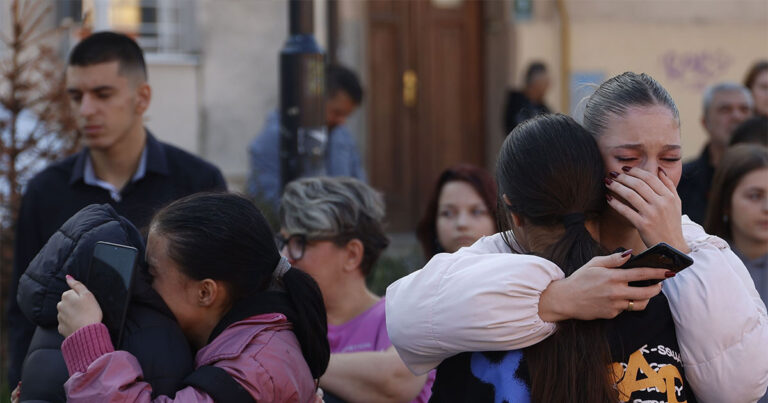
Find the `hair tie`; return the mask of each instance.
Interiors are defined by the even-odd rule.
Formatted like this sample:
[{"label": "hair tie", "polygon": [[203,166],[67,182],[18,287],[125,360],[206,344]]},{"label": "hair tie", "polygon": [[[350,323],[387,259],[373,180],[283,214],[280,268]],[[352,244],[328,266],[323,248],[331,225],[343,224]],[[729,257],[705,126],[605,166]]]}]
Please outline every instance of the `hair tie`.
[{"label": "hair tie", "polygon": [[279,261],[273,272],[273,278],[277,280],[281,280],[287,271],[291,269],[291,266],[287,258],[281,256]]},{"label": "hair tie", "polygon": [[563,216],[561,220],[566,229],[573,226],[579,225],[583,225],[585,221],[585,215],[582,213],[570,213]]}]

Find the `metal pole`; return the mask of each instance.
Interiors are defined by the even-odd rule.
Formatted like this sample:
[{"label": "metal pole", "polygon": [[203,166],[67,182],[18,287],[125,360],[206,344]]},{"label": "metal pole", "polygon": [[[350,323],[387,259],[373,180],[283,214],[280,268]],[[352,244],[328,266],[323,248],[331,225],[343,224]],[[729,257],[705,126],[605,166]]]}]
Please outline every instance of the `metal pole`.
[{"label": "metal pole", "polygon": [[313,32],[313,0],[289,0],[289,36],[280,54],[279,72],[280,80],[280,115],[281,131],[280,140],[281,182],[283,187],[293,180],[305,176],[320,176],[325,174],[325,158],[328,136],[325,124],[325,54],[314,39]]}]

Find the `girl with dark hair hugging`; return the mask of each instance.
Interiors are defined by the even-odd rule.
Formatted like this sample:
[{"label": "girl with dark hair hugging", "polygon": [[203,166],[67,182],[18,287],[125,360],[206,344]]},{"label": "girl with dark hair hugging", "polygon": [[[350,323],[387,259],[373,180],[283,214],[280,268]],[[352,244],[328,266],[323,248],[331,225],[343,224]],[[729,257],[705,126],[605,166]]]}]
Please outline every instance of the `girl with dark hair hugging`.
[{"label": "girl with dark hair hugging", "polygon": [[[457,253],[436,255],[424,268],[392,284],[387,291],[387,325],[391,340],[410,369],[416,373],[426,372],[457,353],[547,348],[539,343],[557,347],[575,320],[620,319],[624,311],[650,312],[658,327],[671,315],[679,345],[679,355],[670,343],[647,344],[623,343],[623,351],[629,354],[629,361],[613,361],[610,381],[560,385],[577,377],[547,377],[550,389],[580,390],[584,393],[609,393],[595,386],[616,383],[616,400],[633,401],[636,395],[643,400],[652,392],[662,401],[679,401],[688,386],[699,402],[754,402],[762,396],[768,384],[768,315],[745,266],[722,239],[712,236],[681,213],[680,201],[675,189],[682,171],[679,114],[668,92],[650,76],[628,72],[605,81],[587,101],[583,126],[595,140],[605,167],[601,178],[604,188],[573,188],[559,177],[572,174],[561,167],[568,154],[553,151],[563,137],[552,138],[533,164],[553,176],[538,185],[552,197],[532,205],[514,203],[533,187],[511,185],[500,160],[497,175],[500,196],[505,195],[520,234],[511,231],[484,238]],[[675,276],[658,268],[616,269],[630,257],[617,254],[594,258],[576,268],[574,260],[556,261],[558,250],[536,247],[556,245],[559,239],[580,226],[580,217],[572,214],[583,213],[586,225],[605,252],[627,247],[637,254],[662,241],[689,255],[695,263]],[[594,192],[610,206],[600,212],[548,208],[555,199],[564,206],[582,198],[582,192]],[[540,398],[537,382],[541,373],[534,362],[517,366],[518,379],[530,379],[532,399]],[[573,373],[583,365],[597,363],[595,356],[583,356],[581,363],[563,359],[548,369]],[[665,279],[661,284],[633,288],[628,282],[650,279]],[[548,400],[541,401],[597,401],[565,396]],[[531,218],[547,212],[552,216],[542,223]],[[525,148],[511,151],[525,156]],[[681,378],[669,371],[677,368]],[[561,367],[565,362],[578,367]],[[612,354],[617,345],[610,344]],[[531,178],[542,174],[531,172]]]},{"label": "girl with dark hair hugging", "polygon": [[[326,314],[319,288],[309,275],[293,268],[278,252],[270,227],[260,212],[248,199],[232,194],[208,194],[202,193],[180,199],[157,213],[150,226],[147,250],[147,258],[153,285],[175,316],[183,332],[197,351],[195,361],[196,371],[185,379],[186,387],[178,391],[174,397],[159,396],[154,401],[205,402],[218,401],[307,402],[316,400],[316,381],[325,371],[330,356],[326,333]],[[66,280],[72,289],[64,293],[58,307],[59,332],[66,337],[61,348],[71,377],[65,385],[68,401],[151,401],[151,386],[142,381],[142,371],[135,357],[124,351],[115,351],[105,327],[101,322],[102,312],[94,297],[83,284],[70,277]]]}]

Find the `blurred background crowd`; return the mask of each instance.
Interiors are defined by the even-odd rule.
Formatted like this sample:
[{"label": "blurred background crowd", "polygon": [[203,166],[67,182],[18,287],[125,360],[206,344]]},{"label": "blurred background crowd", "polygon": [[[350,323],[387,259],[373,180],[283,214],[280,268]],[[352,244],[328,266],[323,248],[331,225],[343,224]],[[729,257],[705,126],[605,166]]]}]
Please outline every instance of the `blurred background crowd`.
[{"label": "blurred background crowd", "polygon": [[[679,190],[685,215],[733,243],[758,283],[768,282],[768,171],[764,153],[742,145],[728,152],[735,142],[768,145],[768,2],[757,0],[600,1],[596,0],[306,0],[314,3],[314,35],[332,68],[326,69],[326,126],[331,134],[326,169],[328,175],[357,177],[383,194],[385,209],[384,227],[391,241],[367,279],[371,291],[381,295],[388,284],[441,251],[452,252],[496,231],[496,184],[491,174],[498,150],[507,133],[519,122],[540,113],[563,112],[578,118],[583,99],[603,80],[625,71],[648,72],[669,91],[679,107],[685,168]],[[207,160],[220,169],[229,189],[251,194],[278,231],[277,207],[281,190],[272,148],[277,144],[279,91],[278,55],[288,35],[288,1],[275,0],[38,0],[40,18],[22,21],[32,33],[58,29],[35,44],[41,62],[33,82],[56,83],[69,50],[92,31],[113,30],[134,37],[145,52],[152,101],[143,117],[157,138]],[[56,140],[49,152],[41,152],[20,162],[24,170],[9,167],[10,156],[4,151],[1,156],[2,226],[10,229],[18,203],[9,186],[23,186],[47,161],[77,149],[77,134],[65,119],[31,105],[14,121],[20,132],[33,133],[45,130],[72,132],[73,136]],[[13,0],[0,0],[0,67],[0,100],[13,99],[13,68],[15,19]],[[4,316],[11,271],[13,237],[4,230],[1,298]],[[0,134],[7,145],[14,103],[4,101],[0,108]],[[37,125],[39,119],[58,122],[54,125]],[[41,87],[35,90],[55,94],[55,89]]]}]

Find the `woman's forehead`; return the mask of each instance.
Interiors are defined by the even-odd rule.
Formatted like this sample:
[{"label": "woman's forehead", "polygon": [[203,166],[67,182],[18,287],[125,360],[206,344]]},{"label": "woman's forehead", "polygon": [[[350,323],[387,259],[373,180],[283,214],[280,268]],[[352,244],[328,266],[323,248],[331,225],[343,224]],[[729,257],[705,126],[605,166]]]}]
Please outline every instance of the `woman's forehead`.
[{"label": "woman's forehead", "polygon": [[468,200],[473,202],[478,200],[482,201],[480,194],[477,191],[471,184],[465,181],[456,180],[445,183],[440,191],[439,204],[451,203],[459,201],[466,201]]},{"label": "woman's forehead", "polygon": [[680,144],[680,134],[679,125],[672,112],[662,106],[651,106],[647,107],[630,107],[624,115],[610,115],[604,132],[598,138],[599,143],[604,146],[616,147],[622,145],[655,145],[664,146]]}]

